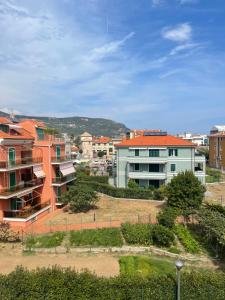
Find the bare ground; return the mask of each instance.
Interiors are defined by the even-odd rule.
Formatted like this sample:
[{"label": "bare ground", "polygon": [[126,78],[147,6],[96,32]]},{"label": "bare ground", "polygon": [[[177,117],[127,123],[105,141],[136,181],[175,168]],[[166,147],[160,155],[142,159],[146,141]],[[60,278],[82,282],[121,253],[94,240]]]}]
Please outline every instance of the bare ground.
[{"label": "bare ground", "polygon": [[215,183],[213,184],[207,184],[207,193],[205,199],[205,201],[210,202],[212,202],[225,205],[225,183]]}]

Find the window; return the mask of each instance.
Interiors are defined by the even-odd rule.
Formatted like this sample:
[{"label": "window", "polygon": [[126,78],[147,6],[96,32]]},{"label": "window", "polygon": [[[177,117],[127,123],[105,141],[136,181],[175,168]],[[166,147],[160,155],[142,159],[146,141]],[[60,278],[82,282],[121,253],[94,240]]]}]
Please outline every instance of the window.
[{"label": "window", "polygon": [[39,128],[36,128],[36,132],[38,137],[38,140],[44,140],[44,133],[43,129]]},{"label": "window", "polygon": [[135,156],[139,156],[139,149],[135,149]]},{"label": "window", "polygon": [[56,146],[56,158],[60,158],[61,154],[61,147],[60,146]]},{"label": "window", "polygon": [[171,164],[170,167],[171,172],[175,172],[176,170],[176,164]]},{"label": "window", "polygon": [[159,150],[154,149],[150,149],[152,150],[149,150],[149,157],[159,157]]},{"label": "window", "polygon": [[139,171],[139,164],[135,164],[134,169],[136,170],[134,171]]},{"label": "window", "polygon": [[139,185],[139,179],[135,179],[134,181]]},{"label": "window", "polygon": [[178,156],[178,149],[169,149],[169,156]]},{"label": "window", "polygon": [[149,172],[159,172],[159,164],[149,164]]}]

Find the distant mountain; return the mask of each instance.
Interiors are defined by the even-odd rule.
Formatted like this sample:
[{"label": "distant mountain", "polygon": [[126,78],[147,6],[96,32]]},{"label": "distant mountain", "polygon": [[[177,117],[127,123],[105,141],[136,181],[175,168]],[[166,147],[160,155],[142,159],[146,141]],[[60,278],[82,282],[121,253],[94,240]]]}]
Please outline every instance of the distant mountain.
[{"label": "distant mountain", "polygon": [[[37,119],[46,123],[48,127],[55,128],[59,130],[60,132],[64,132],[69,134],[73,134],[76,136],[86,131],[93,135],[98,136],[107,136],[111,137],[116,136],[129,130],[124,124],[113,121],[108,119],[100,118],[78,117],[66,117],[64,118],[48,117],[30,116],[20,115],[16,115],[15,117],[20,120],[21,119]],[[0,116],[9,117],[8,114],[0,111]]]}]

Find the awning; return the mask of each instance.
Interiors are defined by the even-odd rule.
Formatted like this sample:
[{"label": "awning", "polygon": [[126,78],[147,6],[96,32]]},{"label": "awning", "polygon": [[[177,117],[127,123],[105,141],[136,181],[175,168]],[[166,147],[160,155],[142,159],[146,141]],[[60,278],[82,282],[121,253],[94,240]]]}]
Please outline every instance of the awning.
[{"label": "awning", "polygon": [[41,165],[38,165],[33,167],[33,171],[36,177],[38,178],[42,178],[46,176],[43,170]]},{"label": "awning", "polygon": [[75,169],[72,162],[67,162],[65,163],[60,165],[60,172],[61,172],[63,176],[67,176],[67,175],[75,173]]}]

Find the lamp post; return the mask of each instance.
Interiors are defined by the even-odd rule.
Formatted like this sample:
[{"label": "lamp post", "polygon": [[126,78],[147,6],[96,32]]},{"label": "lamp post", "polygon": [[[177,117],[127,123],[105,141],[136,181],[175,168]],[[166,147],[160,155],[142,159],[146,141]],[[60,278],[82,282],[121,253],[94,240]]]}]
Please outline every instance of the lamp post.
[{"label": "lamp post", "polygon": [[180,300],[180,272],[184,265],[183,261],[179,260],[178,259],[175,263],[176,268],[177,272],[177,300]]}]

